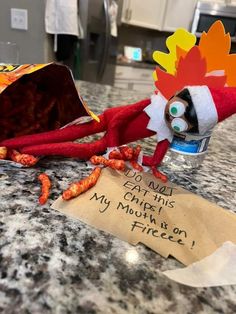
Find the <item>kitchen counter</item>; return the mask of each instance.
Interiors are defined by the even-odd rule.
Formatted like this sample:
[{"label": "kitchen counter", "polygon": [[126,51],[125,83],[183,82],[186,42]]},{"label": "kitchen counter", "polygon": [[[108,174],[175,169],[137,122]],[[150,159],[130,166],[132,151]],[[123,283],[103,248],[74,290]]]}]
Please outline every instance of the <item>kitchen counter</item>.
[{"label": "kitchen counter", "polygon": [[[71,181],[77,180],[88,174],[91,169],[86,169],[86,163],[71,159],[50,157],[42,159],[34,168],[18,168],[5,164],[0,164],[0,210],[0,313],[16,313],[100,313],[104,314],[117,313],[147,314],[176,313],[236,313],[236,286],[231,286],[208,288],[192,288],[174,282],[162,275],[162,271],[183,266],[173,258],[166,259],[142,245],[134,247],[104,232],[99,231],[79,221],[66,216],[50,208],[52,204]],[[236,210],[236,179],[235,162],[236,145],[235,116],[217,126],[211,140],[208,154],[199,170],[185,170],[173,173],[169,167],[162,168],[172,181],[189,190],[227,209]],[[77,82],[80,92],[95,113],[100,113],[104,107],[132,103],[149,95],[82,82]],[[53,182],[52,193],[47,204],[43,206],[38,205],[40,186],[36,175],[45,170]],[[151,150],[155,145],[155,138],[150,138],[142,145],[145,151]],[[135,252],[137,259],[129,259],[130,253]]]}]

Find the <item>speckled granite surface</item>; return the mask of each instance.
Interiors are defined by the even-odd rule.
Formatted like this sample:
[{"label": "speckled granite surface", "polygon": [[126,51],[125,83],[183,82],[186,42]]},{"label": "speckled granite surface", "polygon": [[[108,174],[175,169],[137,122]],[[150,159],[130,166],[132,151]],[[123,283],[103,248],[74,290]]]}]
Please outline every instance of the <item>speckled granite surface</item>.
[{"label": "speckled granite surface", "polygon": [[[34,169],[20,169],[7,165],[0,165],[0,313],[86,313],[90,314],[131,313],[149,314],[170,313],[236,313],[236,286],[208,288],[191,288],[176,283],[163,276],[160,272],[182,266],[173,258],[165,259],[140,244],[136,249],[114,237],[52,210],[50,206],[72,179],[77,179],[87,174],[86,164],[72,159],[52,158],[44,158]],[[236,210],[236,146],[235,115],[217,127],[211,141],[208,154],[199,170],[188,170],[172,172],[168,167],[164,168],[171,180],[185,188],[206,198],[227,209]],[[148,96],[109,87],[80,82],[78,84],[81,93],[91,108],[98,114],[106,106],[132,102]],[[44,206],[38,206],[38,198],[40,191],[37,174],[45,170],[53,180],[53,187],[50,201]],[[128,261],[129,251],[135,252],[137,259],[134,263]],[[145,147],[148,151],[154,144],[154,139],[147,139]]]}]

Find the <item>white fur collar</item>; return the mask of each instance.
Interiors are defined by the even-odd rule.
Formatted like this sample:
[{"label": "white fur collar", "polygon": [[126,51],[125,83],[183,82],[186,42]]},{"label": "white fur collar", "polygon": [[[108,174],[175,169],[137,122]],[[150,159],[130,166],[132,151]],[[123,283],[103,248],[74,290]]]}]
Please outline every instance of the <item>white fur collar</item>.
[{"label": "white fur collar", "polygon": [[158,95],[152,95],[151,98],[151,104],[147,106],[144,110],[146,113],[150,118],[150,120],[147,126],[148,129],[157,133],[157,141],[159,142],[165,139],[166,139],[170,142],[172,142],[173,136],[173,132],[167,125],[165,119],[165,108],[167,101],[161,93],[156,94]]}]

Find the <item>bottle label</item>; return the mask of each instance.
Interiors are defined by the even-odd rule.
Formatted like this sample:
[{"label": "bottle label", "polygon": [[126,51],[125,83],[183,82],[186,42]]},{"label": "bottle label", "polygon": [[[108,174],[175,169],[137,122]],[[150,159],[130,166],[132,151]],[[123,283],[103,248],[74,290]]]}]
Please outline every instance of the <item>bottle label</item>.
[{"label": "bottle label", "polygon": [[187,133],[179,135],[174,135],[173,141],[172,142],[170,146],[170,150],[176,152],[183,154],[192,155],[199,155],[205,153],[206,153],[207,149],[210,139],[211,134],[206,134],[202,136],[194,134],[185,134]]}]

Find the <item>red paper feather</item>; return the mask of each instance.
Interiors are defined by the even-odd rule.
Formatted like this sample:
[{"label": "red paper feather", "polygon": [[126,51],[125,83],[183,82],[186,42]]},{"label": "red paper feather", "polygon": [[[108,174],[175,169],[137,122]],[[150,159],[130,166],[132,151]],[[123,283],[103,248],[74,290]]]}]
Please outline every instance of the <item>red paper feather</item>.
[{"label": "red paper feather", "polygon": [[156,70],[158,79],[155,83],[157,88],[163,95],[167,99],[168,99],[186,86],[201,85],[206,85],[210,87],[224,87],[226,80],[226,76],[206,76],[207,70],[206,63],[205,59],[202,58],[198,47],[194,46],[184,57],[180,57],[177,70],[174,76],[165,72],[158,67]]}]

